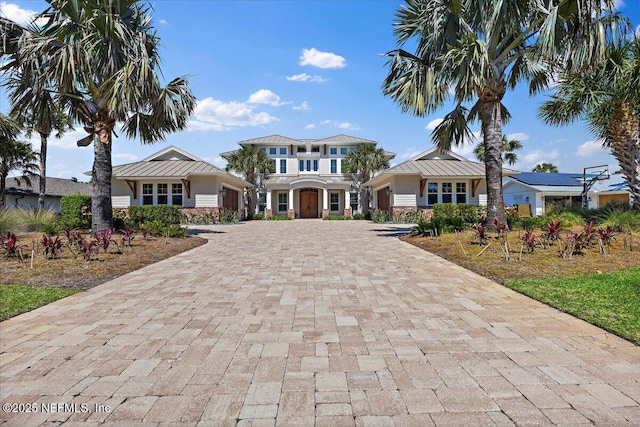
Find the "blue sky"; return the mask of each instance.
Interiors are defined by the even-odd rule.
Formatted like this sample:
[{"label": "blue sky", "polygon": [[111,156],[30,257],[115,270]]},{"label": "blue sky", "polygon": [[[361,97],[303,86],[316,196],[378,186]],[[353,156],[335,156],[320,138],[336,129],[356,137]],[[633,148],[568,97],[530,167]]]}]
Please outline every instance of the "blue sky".
[{"label": "blue sky", "polygon": [[[381,86],[387,72],[386,59],[380,54],[396,48],[392,30],[394,15],[401,1],[391,0],[228,1],[158,0],[153,3],[153,20],[162,43],[162,70],[167,80],[177,76],[188,75],[199,105],[186,131],[170,135],[166,141],[146,146],[122,136],[114,141],[113,165],[140,160],[172,144],[221,167],[225,165],[218,153],[236,149],[238,141],[274,134],[297,138],[323,138],[338,134],[346,134],[376,140],[382,148],[397,153],[394,165],[432,147],[431,128],[449,111],[450,105],[427,117],[420,118],[402,113],[392,100],[382,95]],[[564,127],[547,127],[536,116],[538,107],[545,97],[529,98],[525,84],[505,96],[504,102],[514,117],[504,129],[504,134],[522,141],[524,148],[518,152],[519,161],[513,168],[529,172],[537,163],[548,162],[556,164],[561,172],[581,172],[584,167],[608,164],[611,171],[618,170],[616,161],[585,128],[584,122]],[[92,169],[93,148],[77,148],[76,141],[86,135],[80,128],[59,139],[51,138],[48,156],[48,176],[89,180],[83,173]],[[0,13],[18,21],[47,8],[45,1],[0,1]],[[618,0],[618,10],[630,19],[640,32],[640,0]],[[473,143],[453,150],[472,160]],[[4,93],[0,93],[0,112],[6,113],[9,107]],[[34,147],[39,148],[39,142],[34,138]],[[477,123],[471,130],[480,130]]]}]

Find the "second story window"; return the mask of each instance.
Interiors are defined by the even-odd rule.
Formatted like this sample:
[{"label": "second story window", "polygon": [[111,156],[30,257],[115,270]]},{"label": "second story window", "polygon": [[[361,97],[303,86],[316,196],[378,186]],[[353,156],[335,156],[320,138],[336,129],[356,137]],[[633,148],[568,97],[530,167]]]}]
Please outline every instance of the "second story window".
[{"label": "second story window", "polygon": [[347,148],[345,147],[341,147],[340,150],[340,154],[342,155],[346,155],[347,153]]},{"label": "second story window", "polygon": [[287,155],[287,148],[285,147],[281,147],[279,150],[279,154],[282,155]]},{"label": "second story window", "polygon": [[331,172],[332,174],[336,174],[337,172],[337,159],[331,159],[330,168],[331,166]]},{"label": "second story window", "polygon": [[337,147],[330,147],[330,155],[337,155]]},{"label": "second story window", "polygon": [[269,150],[269,155],[276,155],[276,148],[274,147],[270,147]]},{"label": "second story window", "polygon": [[303,160],[299,160],[299,171],[302,172],[305,170],[304,167],[305,161]]},{"label": "second story window", "polygon": [[276,171],[276,161],[275,159],[271,159],[272,167],[272,169],[275,173]]},{"label": "second story window", "polygon": [[282,174],[286,174],[287,172],[287,163],[286,159],[280,159],[280,173]]},{"label": "second story window", "polygon": [[318,171],[318,161],[319,160],[315,159],[313,161],[313,171],[316,172]]}]

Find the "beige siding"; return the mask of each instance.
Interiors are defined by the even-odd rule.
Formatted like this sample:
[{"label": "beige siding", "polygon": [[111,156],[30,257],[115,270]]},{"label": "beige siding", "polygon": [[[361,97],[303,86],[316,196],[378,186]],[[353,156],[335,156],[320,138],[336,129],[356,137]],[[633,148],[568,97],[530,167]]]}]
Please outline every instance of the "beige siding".
[{"label": "beige siding", "polygon": [[115,208],[126,208],[131,206],[131,196],[112,196],[112,207]]}]

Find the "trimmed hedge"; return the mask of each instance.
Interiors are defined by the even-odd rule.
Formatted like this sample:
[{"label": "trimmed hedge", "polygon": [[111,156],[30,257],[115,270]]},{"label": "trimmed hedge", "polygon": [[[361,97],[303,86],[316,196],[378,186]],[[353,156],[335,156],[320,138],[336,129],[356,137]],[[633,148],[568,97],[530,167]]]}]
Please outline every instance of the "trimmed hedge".
[{"label": "trimmed hedge", "polygon": [[60,208],[61,220],[64,227],[75,229],[91,229],[91,195],[81,194],[75,194],[73,195],[66,195],[61,198],[60,203]]},{"label": "trimmed hedge", "polygon": [[143,206],[130,206],[128,209],[130,219],[134,225],[138,225],[157,221],[161,223],[165,226],[181,224],[183,217],[180,207],[172,205],[145,205]]}]

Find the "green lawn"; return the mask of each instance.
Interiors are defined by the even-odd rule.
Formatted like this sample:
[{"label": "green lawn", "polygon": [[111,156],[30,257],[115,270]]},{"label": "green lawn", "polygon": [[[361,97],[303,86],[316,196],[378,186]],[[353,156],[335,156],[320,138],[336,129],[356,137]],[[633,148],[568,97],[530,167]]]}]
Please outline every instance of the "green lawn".
[{"label": "green lawn", "polygon": [[69,287],[37,286],[29,286],[12,284],[10,285],[0,285],[0,321],[34,309],[45,305],[83,290],[81,288]]},{"label": "green lawn", "polygon": [[616,334],[635,343],[640,345],[640,266],[611,273],[539,279],[530,280],[526,279],[505,281],[505,284],[513,289]]}]

